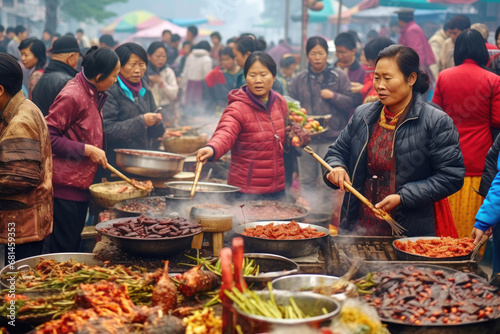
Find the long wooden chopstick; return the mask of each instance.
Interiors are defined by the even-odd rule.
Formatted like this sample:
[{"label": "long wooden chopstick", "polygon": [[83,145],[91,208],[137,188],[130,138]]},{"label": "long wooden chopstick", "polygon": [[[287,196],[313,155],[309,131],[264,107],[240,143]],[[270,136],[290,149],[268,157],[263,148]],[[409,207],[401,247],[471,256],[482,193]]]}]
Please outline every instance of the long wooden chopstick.
[{"label": "long wooden chopstick", "polygon": [[114,173],[121,178],[138,189],[142,190],[149,191],[148,189],[134,182],[129,178],[123,174],[114,167],[108,163],[107,162],[107,167],[110,171]]},{"label": "long wooden chopstick", "polygon": [[200,176],[203,165],[203,163],[199,161],[198,161],[196,166],[195,175],[193,183],[190,194],[190,198],[193,198],[196,191],[196,189]]}]

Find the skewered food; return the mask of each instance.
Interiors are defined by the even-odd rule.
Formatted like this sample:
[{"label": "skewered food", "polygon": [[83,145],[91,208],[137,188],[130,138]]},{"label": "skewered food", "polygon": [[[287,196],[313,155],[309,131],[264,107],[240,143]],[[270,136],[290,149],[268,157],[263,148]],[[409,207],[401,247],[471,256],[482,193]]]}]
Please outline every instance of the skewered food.
[{"label": "skewered food", "polygon": [[199,292],[211,290],[217,283],[217,277],[213,272],[209,271],[201,270],[201,264],[182,274],[177,275],[176,278],[179,282],[179,289],[183,295],[187,297],[191,297]]},{"label": "skewered food", "polygon": [[162,276],[153,290],[152,301],[153,306],[160,306],[165,313],[176,308],[177,304],[177,288],[174,283],[170,279],[168,273],[168,267],[169,261],[166,261]]},{"label": "skewered food", "polygon": [[153,185],[151,180],[142,181],[134,180],[136,179],[131,179],[131,183],[136,187],[140,189],[143,189],[148,191],[152,191],[153,189]]},{"label": "skewered food", "polygon": [[496,288],[490,286],[484,281],[476,276],[461,272],[450,274],[443,270],[410,266],[395,270],[386,270],[374,275],[374,279],[378,284],[373,293],[365,295],[365,299],[373,306],[375,306],[382,319],[395,320],[416,325],[449,324],[469,323],[484,320],[497,319],[500,315],[500,297]]},{"label": "skewered food", "polygon": [[111,235],[136,238],[167,238],[181,236],[187,236],[201,232],[201,226],[198,221],[193,221],[183,218],[178,217],[174,218],[155,218],[144,215],[142,215],[137,218],[126,219],[122,221],[113,224],[112,227],[102,229],[102,231]]},{"label": "skewered food", "polygon": [[315,229],[309,226],[305,228],[301,228],[295,221],[291,221],[290,223],[286,224],[279,224],[275,225],[272,223],[265,225],[259,225],[255,227],[251,228],[245,228],[245,232],[242,233],[242,235],[253,237],[268,239],[278,240],[287,239],[303,239],[321,237],[325,236],[325,232],[319,232]]},{"label": "skewered food", "polygon": [[418,255],[441,258],[442,257],[455,257],[469,255],[475,249],[474,239],[468,238],[457,239],[449,237],[440,237],[442,238],[428,239],[420,239],[416,241],[408,240],[404,242],[397,240],[393,244],[402,251]]}]

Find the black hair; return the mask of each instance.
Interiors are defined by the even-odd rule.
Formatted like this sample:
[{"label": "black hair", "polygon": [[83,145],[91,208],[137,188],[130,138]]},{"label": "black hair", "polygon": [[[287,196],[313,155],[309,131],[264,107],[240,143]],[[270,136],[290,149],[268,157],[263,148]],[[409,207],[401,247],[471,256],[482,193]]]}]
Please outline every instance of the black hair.
[{"label": "black hair", "polygon": [[171,43],[174,43],[180,41],[181,39],[180,35],[177,34],[173,34],[171,38]]},{"label": "black hair", "polygon": [[0,53],[0,84],[11,98],[18,93],[22,88],[23,77],[23,73],[17,59],[9,54],[4,53]]},{"label": "black hair", "polygon": [[8,27],[6,30],[6,34],[10,34],[8,33],[14,32],[15,34],[15,28],[13,27]]},{"label": "black hair", "polygon": [[245,62],[244,67],[244,76],[246,77],[250,68],[254,63],[258,61],[265,66],[266,66],[273,76],[274,77],[276,77],[277,71],[277,67],[275,62],[272,57],[268,54],[264,52],[260,51],[256,51],[251,54],[250,55]]},{"label": "black hair", "polygon": [[31,37],[26,39],[21,42],[18,48],[20,51],[24,49],[29,48],[30,50],[37,59],[37,63],[35,67],[35,71],[44,67],[46,63],[46,51],[45,44],[40,40],[36,38]]},{"label": "black hair", "polygon": [[447,22],[445,22],[443,26],[443,30],[445,31],[449,30],[449,21]]},{"label": "black hair", "polygon": [[237,38],[233,37],[231,38],[230,38],[226,41],[226,45],[229,45],[231,43],[235,43],[237,42]]},{"label": "black hair", "polygon": [[167,52],[167,50],[165,44],[162,42],[154,42],[148,47],[147,54],[151,56],[157,49],[162,48]]},{"label": "black hair", "polygon": [[306,48],[306,55],[308,55],[311,50],[316,46],[318,45],[322,47],[328,55],[328,45],[325,39],[319,36],[312,36],[314,37],[310,37],[307,41]]},{"label": "black hair", "polygon": [[84,74],[88,79],[92,79],[96,78],[100,73],[101,75],[97,81],[99,82],[104,80],[111,75],[117,64],[119,60],[117,53],[109,48],[98,48],[97,46],[93,46],[85,55],[81,64],[84,70]]},{"label": "black hair", "polygon": [[361,41],[359,37],[357,32],[353,30],[348,30],[347,33],[351,34],[353,37],[355,41],[355,43],[361,43]]},{"label": "black hair", "polygon": [[53,34],[52,37],[57,37],[57,38],[61,37],[61,34],[60,34],[56,32],[56,33]]},{"label": "black hair", "polygon": [[448,29],[452,30],[455,29],[462,31],[469,29],[470,29],[471,23],[470,19],[467,16],[463,15],[457,15],[450,19],[448,23]]},{"label": "black hair", "polygon": [[221,55],[226,55],[234,59],[235,57],[233,53],[233,49],[229,47],[223,47],[219,52],[219,57],[223,56]]},{"label": "black hair", "polygon": [[500,26],[496,29],[495,34],[495,45],[497,45],[498,37],[500,34]]},{"label": "black hair", "polygon": [[188,27],[187,30],[192,33],[192,34],[195,38],[198,34],[198,28],[196,26],[192,25]]},{"label": "black hair", "polygon": [[166,33],[170,33],[171,36],[172,34],[171,30],[164,30],[162,31],[162,35],[163,37]]},{"label": "black hair", "polygon": [[378,31],[376,31],[372,29],[373,30],[368,31],[367,36],[368,39],[373,39],[379,37],[378,33],[376,32]]},{"label": "black hair", "polygon": [[472,29],[468,29],[461,32],[457,38],[455,42],[454,53],[454,60],[456,66],[461,65],[465,59],[471,59],[475,61],[478,65],[483,67],[486,66],[489,60],[489,55],[483,38],[481,34],[476,30]]},{"label": "black hair", "polygon": [[15,34],[17,35],[21,33],[24,33],[26,30],[27,29],[23,26],[21,25],[19,25],[15,27],[14,30]]},{"label": "black hair", "polygon": [[338,34],[334,41],[336,47],[337,46],[341,46],[345,47],[350,50],[354,50],[356,47],[356,42],[354,38],[350,33],[345,32],[343,33]]},{"label": "black hair", "polygon": [[212,38],[215,37],[220,41],[222,40],[221,36],[219,32],[214,32],[210,34],[211,39]]},{"label": "black hair", "polygon": [[5,31],[5,27],[4,26],[0,24],[0,33],[3,33]]},{"label": "black hair", "polygon": [[75,36],[72,32],[68,32],[63,36],[70,36],[74,38]]},{"label": "black hair", "polygon": [[76,33],[80,33],[84,34],[84,33],[83,29],[80,28],[76,30]]},{"label": "black hair", "polygon": [[125,66],[129,60],[131,55],[134,54],[136,55],[147,64],[148,63],[147,54],[144,48],[138,44],[129,42],[121,45],[115,51],[118,56],[120,60],[121,66]]},{"label": "black hair", "polygon": [[182,47],[186,46],[187,45],[191,46],[191,49],[193,47],[192,43],[188,41],[184,41],[182,45]]},{"label": "black hair", "polygon": [[297,62],[294,56],[293,56],[289,54],[285,54],[281,59],[280,62],[280,67],[282,68],[286,68],[293,64],[296,64]]},{"label": "black hair", "polygon": [[376,59],[375,63],[376,65],[381,58],[393,58],[396,62],[406,81],[413,72],[418,76],[413,86],[413,90],[422,94],[428,90],[430,83],[429,75],[424,71],[420,69],[420,60],[416,51],[409,47],[397,44],[386,47],[386,48],[381,51]]},{"label": "black hair", "polygon": [[266,42],[264,40],[260,39],[256,39],[247,35],[239,38],[236,40],[237,49],[243,56],[249,52],[251,53],[257,51],[261,51],[265,50],[266,46]]},{"label": "black hair", "polygon": [[254,39],[258,39],[257,38],[253,33],[243,33],[238,37],[241,38],[246,37],[250,37]]},{"label": "black hair", "polygon": [[205,50],[209,52],[211,51],[211,47],[210,44],[206,41],[200,41],[199,43],[195,45],[194,49],[201,49]]},{"label": "black hair", "polygon": [[364,53],[367,60],[375,60],[377,57],[380,51],[391,45],[395,44],[393,40],[388,37],[377,37],[366,44],[364,49]]}]

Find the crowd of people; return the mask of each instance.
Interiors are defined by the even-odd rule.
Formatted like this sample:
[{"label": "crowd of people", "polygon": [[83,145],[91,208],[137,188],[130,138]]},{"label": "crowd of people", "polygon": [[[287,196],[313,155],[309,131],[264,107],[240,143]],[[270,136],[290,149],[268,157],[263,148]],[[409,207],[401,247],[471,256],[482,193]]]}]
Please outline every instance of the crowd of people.
[{"label": "crowd of people", "polygon": [[[318,212],[338,213],[339,232],[360,235],[391,235],[391,228],[349,193],[343,194],[345,183],[351,184],[381,209],[391,214],[406,230],[407,236],[451,235],[480,237],[498,223],[500,189],[497,130],[500,126],[500,77],[496,70],[498,53],[487,52],[500,47],[500,27],[495,34],[495,45],[488,43],[489,29],[483,24],[474,24],[464,15],[456,15],[428,40],[414,19],[412,10],[398,10],[398,39],[389,38],[389,29],[374,32],[363,46],[356,32],[342,32],[335,37],[335,62],[324,37],[310,36],[306,45],[307,68],[297,71],[300,56],[286,39],[273,48],[251,33],[224,40],[218,32],[211,33],[209,41],[200,39],[196,26],[188,27],[185,39],[167,30],[146,49],[135,43],[120,44],[110,35],[104,35],[98,40],[90,40],[82,30],[62,36],[45,31],[40,39],[29,37],[23,26],[0,31],[0,222],[16,221],[18,258],[40,254],[43,244],[51,252],[77,252],[90,201],[89,185],[109,175],[106,166],[116,164],[115,148],[158,149],[166,129],[208,116],[220,118],[215,132],[206,146],[198,151],[197,158],[200,162],[215,161],[231,150],[228,183],[242,188],[236,198],[290,200],[291,189],[298,183],[301,191],[294,199]],[[307,115],[328,117],[327,131],[311,138],[309,144],[334,170],[329,172],[291,141],[288,104],[291,100],[298,103]],[[8,243],[7,227],[1,225],[0,243]]]}]

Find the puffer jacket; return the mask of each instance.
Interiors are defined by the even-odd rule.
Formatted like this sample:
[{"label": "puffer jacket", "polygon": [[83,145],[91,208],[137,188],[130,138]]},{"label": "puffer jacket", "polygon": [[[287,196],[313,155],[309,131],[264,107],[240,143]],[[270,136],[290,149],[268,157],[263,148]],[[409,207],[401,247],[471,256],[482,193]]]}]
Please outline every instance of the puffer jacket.
[{"label": "puffer jacket", "polygon": [[478,192],[481,196],[486,197],[493,181],[498,172],[497,165],[500,149],[500,136],[497,136],[492,146],[489,150],[486,157],[485,162],[485,167],[484,167]]},{"label": "puffer jacket", "polygon": [[9,244],[9,233],[14,236],[16,245],[30,242],[41,241],[52,232],[53,213],[52,162],[52,157],[49,133],[42,114],[35,104],[25,98],[21,90],[10,101],[4,110],[0,112],[0,244]]},{"label": "puffer jacket", "polygon": [[114,149],[122,148],[139,149],[149,150],[153,148],[153,144],[158,137],[162,137],[165,131],[164,123],[160,123],[147,128],[144,119],[144,114],[156,111],[156,105],[152,93],[143,81],[143,93],[137,98],[133,100],[128,96],[118,81],[106,92],[109,95],[103,108],[104,126],[107,143],[106,151],[107,159],[111,165],[116,165],[116,156]]},{"label": "puffer jacket", "polygon": [[73,79],[78,72],[70,66],[62,62],[56,60],[52,60],[45,70],[44,73],[33,90],[32,97],[34,102],[40,109],[43,115],[47,116],[50,108],[57,96],[65,86],[69,80]]},{"label": "puffer jacket", "polygon": [[[328,131],[321,135],[313,137],[312,141],[318,143],[329,143],[336,139],[343,128],[347,125],[351,112],[354,107],[354,97],[351,91],[351,85],[349,79],[346,74],[339,70],[329,66],[325,70],[318,74],[309,69],[298,73],[294,78],[288,88],[289,95],[300,102],[302,108],[305,108],[310,115],[324,115],[331,114],[332,116],[328,123]],[[321,89],[328,89],[334,92],[334,97],[328,100],[321,98]]]},{"label": "puffer jacket", "polygon": [[209,52],[203,49],[196,49],[191,52],[187,58],[182,75],[183,80],[188,81],[190,80],[195,81],[201,81],[205,79],[205,78],[212,69],[213,66],[212,59]]},{"label": "puffer jacket", "polygon": [[287,104],[283,97],[271,90],[267,107],[248,91],[248,86],[231,91],[228,96],[229,105],[224,111],[214,134],[207,145],[212,147],[215,153],[211,160],[217,160],[231,149],[231,161],[228,178],[228,184],[239,187],[243,193],[256,194],[262,194],[279,192],[285,190],[285,178],[283,156],[283,147],[285,140],[285,121],[288,111]]},{"label": "puffer jacket", "polygon": [[[456,192],[463,186],[465,170],[457,130],[450,117],[443,112],[423,102],[418,92],[413,99],[413,103],[405,118],[395,131],[395,137],[393,148],[396,166],[396,194],[401,195],[401,204],[395,208],[393,218],[408,230],[404,234],[408,236],[435,236],[434,211],[432,204]],[[369,176],[367,162],[367,145],[374,127],[379,118],[383,106],[379,100],[373,103],[365,104],[357,108],[352,118],[335,143],[330,146],[325,161],[332,167],[342,167],[347,170],[354,187],[363,194],[365,182]],[[341,214],[342,223],[341,227],[350,231],[355,230],[361,203],[352,193],[345,193]],[[328,172],[323,168],[324,181],[331,187],[336,188],[326,178]]]},{"label": "puffer jacket", "polygon": [[54,197],[67,200],[78,201],[87,201],[91,197],[88,189],[92,182],[99,166],[89,158],[84,156],[85,144],[89,144],[104,149],[104,140],[103,123],[101,109],[106,97],[103,93],[99,93],[95,87],[87,81],[82,71],[74,79],[70,80],[57,97],[45,118],[51,134],[51,140],[53,148],[53,173]]}]

